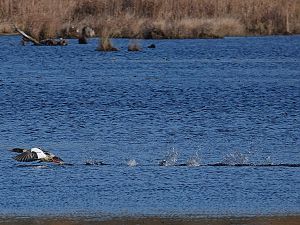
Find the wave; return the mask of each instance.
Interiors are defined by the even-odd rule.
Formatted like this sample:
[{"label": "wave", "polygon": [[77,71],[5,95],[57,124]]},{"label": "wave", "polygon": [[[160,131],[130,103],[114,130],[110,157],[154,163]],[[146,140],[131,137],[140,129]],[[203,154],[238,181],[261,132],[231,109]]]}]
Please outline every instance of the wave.
[{"label": "wave", "polygon": [[[300,167],[300,163],[289,163],[269,164],[228,164],[220,162],[220,163],[199,164],[191,165],[187,163],[175,164],[171,166],[178,167],[192,167],[190,166],[199,167]],[[83,164],[76,164],[68,163],[60,165],[51,164],[46,165],[42,165],[34,164],[27,165],[19,164],[21,165],[16,165],[17,167],[26,168],[34,168],[43,169],[53,167],[77,166],[83,165],[84,166],[113,166],[118,167],[123,165],[125,164],[116,164],[116,165],[108,163],[88,163],[84,162]],[[156,166],[154,165],[141,164],[135,163],[137,164],[132,165],[129,163],[125,165],[131,167],[140,166],[138,167],[145,166]],[[158,164],[157,166],[163,166],[159,164]]]},{"label": "wave", "polygon": [[[127,159],[125,164],[123,163],[121,164],[107,163],[102,160],[92,159],[85,160],[82,164],[78,164],[66,163],[59,165],[52,165],[55,166],[72,166],[76,165],[97,166],[114,166],[116,167],[125,165],[129,167],[144,166],[161,166],[168,167],[172,166],[201,167],[300,167],[300,163],[273,163],[270,157],[267,157],[263,163],[257,163],[249,162],[249,158],[244,154],[237,151],[226,155],[221,162],[214,163],[210,163],[202,164],[201,159],[197,151],[195,154],[194,154],[184,163],[177,163],[179,154],[174,148],[166,154],[165,157],[156,164],[143,164],[137,163],[136,159],[130,158],[132,159]],[[23,167],[44,168],[49,168],[43,164],[19,164],[18,167]]]}]

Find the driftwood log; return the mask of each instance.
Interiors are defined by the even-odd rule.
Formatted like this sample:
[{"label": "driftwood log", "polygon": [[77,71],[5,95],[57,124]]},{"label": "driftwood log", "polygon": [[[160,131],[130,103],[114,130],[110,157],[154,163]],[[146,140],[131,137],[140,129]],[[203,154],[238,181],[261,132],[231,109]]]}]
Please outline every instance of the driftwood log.
[{"label": "driftwood log", "polygon": [[19,28],[15,26],[15,30],[23,36],[23,40],[24,39],[27,41],[31,41],[33,44],[38,45],[42,45],[39,41],[28,35],[23,31],[19,29]]},{"label": "driftwood log", "polygon": [[22,35],[23,39],[23,41],[29,41],[33,43],[34,45],[43,46],[63,46],[68,45],[68,44],[67,40],[63,39],[62,38],[58,40],[52,39],[48,39],[39,41],[27,34],[23,31],[17,27],[15,26],[14,26],[16,31]]}]

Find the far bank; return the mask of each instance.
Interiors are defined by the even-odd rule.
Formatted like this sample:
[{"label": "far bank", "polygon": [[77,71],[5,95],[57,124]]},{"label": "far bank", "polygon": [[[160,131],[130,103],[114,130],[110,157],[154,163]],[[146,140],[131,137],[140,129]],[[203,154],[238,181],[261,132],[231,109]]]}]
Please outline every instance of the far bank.
[{"label": "far bank", "polygon": [[148,225],[204,225],[208,224],[217,225],[237,224],[250,225],[283,225],[287,224],[292,225],[298,225],[300,221],[300,215],[289,215],[285,216],[262,216],[240,217],[202,217],[198,218],[180,217],[150,217],[118,217],[114,218],[80,217],[47,217],[49,218],[41,217],[8,217],[0,218],[0,225],[25,225],[29,224],[36,225],[34,224],[51,225],[83,225],[87,224],[92,225],[120,225],[118,224],[131,225],[139,224]]},{"label": "far bank", "polygon": [[96,36],[108,36],[114,38],[170,39],[179,38],[220,38],[226,36],[238,36],[296,34],[300,34],[300,1],[294,0],[251,0],[247,1],[231,0],[218,0],[214,1],[204,0],[171,0],[167,1],[145,0],[71,0],[61,1],[55,0],[50,2],[46,0],[37,1],[31,0],[14,1],[10,0],[1,0],[0,25],[0,33],[5,34],[14,33],[14,24],[38,40],[61,37],[66,38],[75,38],[80,36],[84,27],[89,27],[94,30]]}]

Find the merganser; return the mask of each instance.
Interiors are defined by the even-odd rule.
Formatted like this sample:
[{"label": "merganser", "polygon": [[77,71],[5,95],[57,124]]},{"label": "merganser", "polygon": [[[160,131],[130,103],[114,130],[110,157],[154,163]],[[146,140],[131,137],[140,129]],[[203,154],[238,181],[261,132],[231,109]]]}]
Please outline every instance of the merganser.
[{"label": "merganser", "polygon": [[51,162],[61,164],[64,162],[63,160],[52,153],[49,152],[36,147],[34,148],[28,149],[18,148],[14,148],[10,151],[20,153],[22,153],[12,158],[14,159],[21,162],[29,162],[36,161],[47,162]]}]

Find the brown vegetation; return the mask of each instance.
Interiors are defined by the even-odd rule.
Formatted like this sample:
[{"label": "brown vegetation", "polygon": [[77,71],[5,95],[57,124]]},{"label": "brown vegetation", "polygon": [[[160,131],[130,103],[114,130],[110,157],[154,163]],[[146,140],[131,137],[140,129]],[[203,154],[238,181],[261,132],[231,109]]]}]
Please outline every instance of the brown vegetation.
[{"label": "brown vegetation", "polygon": [[213,0],[96,0],[27,0],[0,0],[0,33],[9,33],[14,30],[7,24],[15,24],[34,37],[40,40],[48,38],[74,36],[80,35],[76,32],[86,26],[92,27],[98,35],[107,29],[113,37],[152,38],[212,38],[230,35],[255,35],[300,33],[300,0]]},{"label": "brown vegetation", "polygon": [[97,50],[102,51],[117,51],[119,50],[115,47],[113,45],[110,38],[106,36],[102,36],[102,38],[100,38],[99,42],[99,46]]},{"label": "brown vegetation", "polygon": [[176,218],[144,217],[146,218],[132,217],[124,217],[98,220],[96,219],[77,217],[79,218],[69,218],[57,217],[53,218],[35,217],[5,218],[4,219],[0,218],[0,224],[7,225],[88,225],[118,225],[122,224],[127,225],[135,225],[137,224],[150,225],[204,225],[208,224],[215,225],[229,225],[233,224],[256,225],[298,225],[300,220],[299,214],[294,216],[266,216],[238,217],[215,217],[184,218],[174,217]]}]

